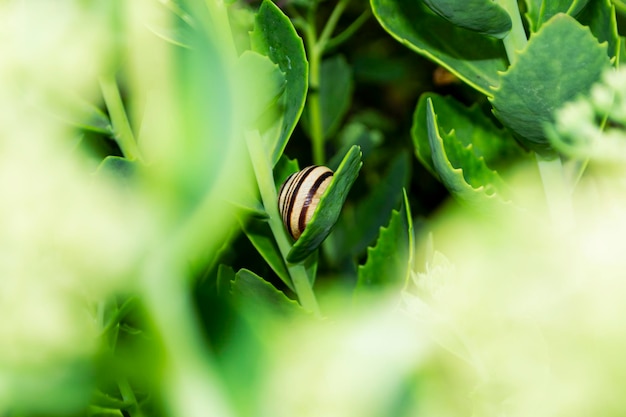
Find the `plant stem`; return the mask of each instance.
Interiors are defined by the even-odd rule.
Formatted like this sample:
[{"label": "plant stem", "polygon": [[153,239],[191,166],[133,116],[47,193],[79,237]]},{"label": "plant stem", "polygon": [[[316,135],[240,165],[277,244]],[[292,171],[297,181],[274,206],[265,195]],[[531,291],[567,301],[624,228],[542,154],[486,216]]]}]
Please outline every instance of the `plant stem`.
[{"label": "plant stem", "polygon": [[118,379],[118,387],[122,396],[123,401],[127,403],[132,405],[126,410],[130,416],[135,417],[140,417],[143,415],[140,410],[138,406],[136,398],[132,389],[129,383],[125,378]]},{"label": "plant stem", "polygon": [[347,40],[356,33],[366,21],[370,18],[371,14],[371,9],[367,8],[361,15],[339,34],[328,40],[326,44],[325,51],[335,48],[340,45]]},{"label": "plant stem", "polygon": [[[338,21],[350,0],[339,0],[328,19],[316,45],[317,51],[321,55],[325,51],[327,43],[335,29]],[[314,23],[313,21],[308,23]]]},{"label": "plant stem", "polygon": [[516,0],[497,0],[497,3],[508,12],[512,22],[512,27],[510,32],[503,40],[508,59],[510,64],[514,64],[517,58],[517,53],[525,48],[527,43],[527,39],[520,14],[518,5]]},{"label": "plant stem", "polygon": [[140,152],[133,134],[119,90],[114,74],[100,79],[100,84],[104,100],[110,116],[114,136],[124,156],[129,160],[142,160]]},{"label": "plant stem", "polygon": [[307,105],[312,145],[313,163],[317,165],[323,165],[325,161],[325,156],[323,126],[321,111],[320,94],[319,96],[320,80],[321,54],[317,48],[317,36],[314,19],[314,12],[310,12],[307,17],[307,24],[305,30],[305,40],[309,63],[309,93],[307,99]]},{"label": "plant stem", "polygon": [[559,157],[551,159],[545,159],[536,153],[536,158],[543,185],[548,207],[552,221],[559,227],[565,229],[571,227],[574,223],[574,216],[571,198],[569,190],[566,186],[566,180],[562,163]]},{"label": "plant stem", "polygon": [[312,145],[313,161],[315,165],[323,165],[326,159],[324,145],[325,140],[323,128],[323,124],[319,92],[321,75],[321,63],[323,54],[327,46],[339,20],[350,0],[339,0],[332,12],[325,25],[319,38],[317,37],[316,24],[316,7],[311,7],[307,15],[305,31],[305,41],[309,64],[309,92],[307,105]]},{"label": "plant stem", "polygon": [[[261,195],[262,201],[269,218],[268,222],[278,246],[282,256],[286,260],[288,254],[292,246],[282,223],[277,204],[277,195],[270,161],[266,151],[263,147],[262,140],[258,131],[248,131],[246,134],[246,140],[257,182]],[[321,315],[317,301],[309,280],[306,270],[303,264],[291,264],[285,261],[293,284],[294,289],[303,308],[313,312],[316,316],[320,317]]]}]

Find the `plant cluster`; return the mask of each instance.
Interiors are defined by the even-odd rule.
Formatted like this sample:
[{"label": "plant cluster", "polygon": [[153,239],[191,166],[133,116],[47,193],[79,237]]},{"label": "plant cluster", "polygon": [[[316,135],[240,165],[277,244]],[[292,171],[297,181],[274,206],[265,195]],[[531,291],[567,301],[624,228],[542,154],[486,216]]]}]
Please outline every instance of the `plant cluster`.
[{"label": "plant cluster", "polygon": [[[621,250],[626,229],[626,77],[620,23],[626,5],[616,0],[343,0],[233,1],[167,0],[103,1],[62,0],[29,6],[20,1],[1,2],[0,127],[0,248],[0,416],[250,416],[577,415],[620,415],[624,405],[619,388],[626,378],[621,356],[626,344],[620,321],[626,294]],[[291,175],[311,164],[328,166],[334,173],[302,235],[295,240],[283,224],[278,201],[280,186]]]}]

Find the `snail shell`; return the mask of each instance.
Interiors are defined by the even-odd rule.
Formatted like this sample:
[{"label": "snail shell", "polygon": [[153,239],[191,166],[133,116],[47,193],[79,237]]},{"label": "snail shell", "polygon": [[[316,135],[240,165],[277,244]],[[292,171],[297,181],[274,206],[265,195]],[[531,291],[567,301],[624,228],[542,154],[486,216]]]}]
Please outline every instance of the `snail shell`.
[{"label": "snail shell", "polygon": [[332,180],[333,172],[329,168],[322,166],[309,166],[300,171],[295,173],[288,177],[281,187],[278,196],[278,200],[279,210],[284,224],[293,238],[297,240],[300,236],[313,215],[321,197]]}]

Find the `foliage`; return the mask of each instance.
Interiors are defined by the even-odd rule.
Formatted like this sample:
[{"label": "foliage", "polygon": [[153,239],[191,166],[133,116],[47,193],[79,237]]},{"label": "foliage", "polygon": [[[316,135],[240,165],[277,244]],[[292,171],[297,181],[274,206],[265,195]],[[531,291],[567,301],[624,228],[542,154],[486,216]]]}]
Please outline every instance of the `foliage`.
[{"label": "foliage", "polygon": [[[620,356],[626,344],[620,321],[624,294],[622,249],[625,230],[626,73],[621,68],[623,46],[618,16],[626,7],[610,0],[474,0],[463,3],[445,0],[228,1],[60,1],[31,8],[16,0],[0,4],[3,59],[0,68],[0,184],[1,206],[0,357],[0,416],[228,416],[597,415],[620,415],[624,405],[620,390],[626,375]],[[303,235],[295,242],[282,224],[277,205],[278,188],[289,175],[310,164],[328,165],[335,173]]]}]

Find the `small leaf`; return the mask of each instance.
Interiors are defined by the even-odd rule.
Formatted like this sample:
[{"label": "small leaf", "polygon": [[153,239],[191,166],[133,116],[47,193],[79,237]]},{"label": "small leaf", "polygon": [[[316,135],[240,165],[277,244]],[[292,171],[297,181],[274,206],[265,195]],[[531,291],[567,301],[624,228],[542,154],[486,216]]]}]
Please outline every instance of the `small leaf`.
[{"label": "small leaf", "polygon": [[413,50],[442,65],[466,83],[486,95],[490,94],[492,86],[497,86],[499,82],[498,72],[506,69],[508,65],[505,51],[501,42],[455,26],[443,19],[432,14],[421,1],[389,0],[371,0],[372,8],[375,15],[384,29],[400,42]]},{"label": "small leaf", "polygon": [[277,275],[292,291],[294,290],[288,270],[279,248],[275,240],[271,230],[267,222],[251,218],[243,226],[243,231],[257,251]]},{"label": "small leaf", "polygon": [[135,161],[130,161],[126,158],[115,156],[107,156],[102,162],[98,168],[97,173],[103,173],[112,174],[119,178],[127,181],[133,178],[138,168],[138,163]]},{"label": "small leaf", "polygon": [[313,216],[300,237],[293,246],[287,257],[287,261],[294,263],[301,262],[317,249],[331,231],[338,219],[342,208],[350,189],[357,177],[362,164],[360,150],[357,146],[353,146],[347,153],[339,167],[335,173],[331,182],[323,196],[322,196]]},{"label": "small leaf", "polygon": [[492,0],[467,0],[463,2],[456,0],[423,0],[433,12],[455,25],[469,30],[501,39],[511,30],[512,25],[509,13]]},{"label": "small leaf", "polygon": [[357,284],[355,291],[355,297],[361,297],[371,290],[399,290],[407,281],[410,275],[413,244],[413,233],[410,209],[406,192],[404,192],[404,198],[400,210],[393,210],[387,227],[381,227],[376,245],[367,249],[367,260],[365,264],[359,266]]},{"label": "small leaf", "polygon": [[370,193],[365,197],[350,207],[338,221],[334,232],[325,243],[324,250],[327,259],[336,265],[341,263],[348,257],[352,258],[358,256],[366,250],[375,240],[378,235],[380,227],[387,223],[389,219],[389,214],[400,202],[404,188],[408,187],[410,178],[410,159],[407,153],[401,151],[390,163],[385,173],[378,178],[377,182],[369,184]]},{"label": "small leaf", "polygon": [[537,32],[545,21],[546,22],[558,13],[564,13],[575,17],[585,6],[589,0],[526,0],[527,10],[526,17],[529,23],[531,32]]},{"label": "small leaf", "polygon": [[307,314],[297,302],[288,298],[284,293],[278,290],[271,284],[252,272],[246,269],[240,269],[237,273],[234,280],[231,284],[231,293],[236,301],[246,309],[254,313],[267,312],[272,312],[282,315]]},{"label": "small leaf", "polygon": [[[323,137],[327,138],[333,135],[350,107],[353,89],[353,81],[351,72],[351,68],[343,56],[337,55],[333,57],[322,61],[320,73],[320,83],[318,91],[311,91],[310,94],[318,94],[320,102],[322,126]],[[309,136],[312,136],[310,130],[310,123],[308,112],[305,112],[303,116],[303,125]]]},{"label": "small leaf", "polygon": [[428,129],[428,137],[432,155],[432,165],[439,178],[454,197],[471,206],[483,210],[504,202],[499,194],[505,186],[496,172],[489,169],[482,158],[473,153],[470,146],[463,145],[456,137],[454,130],[446,135],[441,135],[432,101],[428,99],[426,103],[426,121]]},{"label": "small leaf", "polygon": [[451,97],[443,97],[433,93],[426,93],[421,96],[415,111],[411,133],[417,158],[427,170],[437,178],[440,178],[433,165],[426,118],[428,99],[432,102],[433,107],[436,111],[440,132],[450,132],[454,130],[457,139],[465,147],[471,146],[473,153],[478,157],[483,157],[488,165],[495,169],[508,165],[514,160],[519,159],[523,154],[522,149],[506,130],[496,127],[492,120],[476,104],[471,107],[466,107]]},{"label": "small leaf", "polygon": [[600,45],[587,27],[583,26],[570,16],[559,14],[544,24],[539,32],[531,36],[526,49],[518,55],[518,59],[501,78],[500,87],[496,89],[491,100],[496,116],[517,135],[524,144],[537,152],[548,155],[553,152],[544,134],[544,124],[553,122],[553,112],[566,102],[588,91],[593,83],[599,80],[603,70],[609,66],[609,61],[606,51],[606,44]]},{"label": "small leaf", "polygon": [[272,166],[276,163],[282,154],[287,143],[303,110],[308,86],[308,64],[302,40],[298,35],[288,17],[275,5],[269,0],[264,0],[256,14],[254,30],[250,34],[251,45],[253,50],[269,57],[273,62],[277,64],[285,75],[286,82],[284,94],[277,104],[282,118],[278,121],[276,126],[265,135],[266,147],[271,153]]}]

